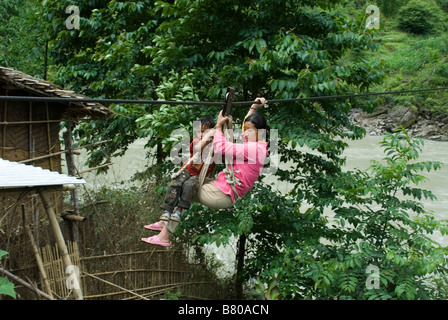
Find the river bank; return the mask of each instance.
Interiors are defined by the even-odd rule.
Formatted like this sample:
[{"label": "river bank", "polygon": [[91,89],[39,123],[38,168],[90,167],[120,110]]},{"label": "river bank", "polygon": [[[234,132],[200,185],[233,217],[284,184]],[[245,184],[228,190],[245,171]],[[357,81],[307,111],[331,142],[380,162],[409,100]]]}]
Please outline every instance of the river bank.
[{"label": "river bank", "polygon": [[372,135],[377,136],[392,132],[397,127],[401,125],[406,129],[411,136],[436,141],[448,141],[448,114],[434,114],[426,110],[407,106],[396,106],[392,108],[384,106],[374,112],[369,114],[359,109],[352,109],[350,116],[353,123],[365,129],[368,135]]}]

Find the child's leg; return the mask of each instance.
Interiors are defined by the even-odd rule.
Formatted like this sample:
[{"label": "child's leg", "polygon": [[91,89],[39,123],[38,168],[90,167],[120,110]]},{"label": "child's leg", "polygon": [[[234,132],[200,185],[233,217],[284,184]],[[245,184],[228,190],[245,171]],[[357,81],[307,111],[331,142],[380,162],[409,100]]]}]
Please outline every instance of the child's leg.
[{"label": "child's leg", "polygon": [[183,211],[189,209],[194,196],[198,189],[199,185],[199,181],[198,176],[192,176],[187,180],[183,183],[182,188],[181,194],[178,201],[177,210],[172,213],[170,220],[167,226],[170,232],[175,232],[176,229],[181,219]]},{"label": "child's leg", "polygon": [[190,176],[189,172],[184,171],[178,176],[174,179],[172,179],[170,184],[168,187],[164,201],[160,208],[164,210],[164,212],[160,218],[160,219],[165,221],[169,220],[170,215],[173,211],[177,204],[178,204],[179,198],[182,192],[182,186],[184,183]]},{"label": "child's leg", "polygon": [[182,186],[181,192],[177,206],[185,209],[189,209],[198,190],[199,186],[199,176],[192,176],[187,180],[186,180]]},{"label": "child's leg", "polygon": [[171,215],[170,219],[166,225],[168,230],[172,233],[174,233],[177,228],[177,227],[179,224],[184,210],[185,209],[181,207],[177,207],[176,209]]}]

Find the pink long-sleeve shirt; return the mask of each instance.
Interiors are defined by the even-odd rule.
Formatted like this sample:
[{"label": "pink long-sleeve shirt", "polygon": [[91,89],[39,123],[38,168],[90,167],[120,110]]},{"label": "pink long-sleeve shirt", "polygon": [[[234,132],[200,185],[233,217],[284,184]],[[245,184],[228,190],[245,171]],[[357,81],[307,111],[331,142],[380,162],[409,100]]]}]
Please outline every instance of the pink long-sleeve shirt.
[{"label": "pink long-sleeve shirt", "polygon": [[[268,152],[267,149],[267,142],[255,142],[233,143],[226,140],[224,134],[217,130],[214,135],[213,144],[215,159],[221,159],[223,154],[230,159],[231,159],[233,164],[234,174],[240,181],[241,185],[235,184],[236,190],[239,196],[242,197],[251,189],[261,173]],[[225,194],[230,195],[233,202],[235,201],[235,196],[231,186],[226,182],[225,173],[222,171],[218,173],[217,180],[212,182]],[[230,164],[226,167],[230,168]],[[240,171],[238,173],[234,171]]]}]

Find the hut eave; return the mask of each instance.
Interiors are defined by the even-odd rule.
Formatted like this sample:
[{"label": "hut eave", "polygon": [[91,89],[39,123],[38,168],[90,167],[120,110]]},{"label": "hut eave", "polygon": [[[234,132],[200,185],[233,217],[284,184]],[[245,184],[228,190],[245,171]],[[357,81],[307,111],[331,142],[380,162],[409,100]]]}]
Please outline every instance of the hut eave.
[{"label": "hut eave", "polygon": [[[20,71],[0,66],[0,83],[4,83],[11,88],[16,88],[28,92],[33,95],[37,96],[59,98],[77,98],[82,99],[88,97],[84,95],[78,94],[70,90],[65,90],[53,83],[42,79],[35,78]],[[113,113],[113,111],[106,107],[98,103],[74,102],[63,103],[66,107],[63,116],[65,118],[78,119],[82,118],[95,119],[102,119],[110,117]]]}]

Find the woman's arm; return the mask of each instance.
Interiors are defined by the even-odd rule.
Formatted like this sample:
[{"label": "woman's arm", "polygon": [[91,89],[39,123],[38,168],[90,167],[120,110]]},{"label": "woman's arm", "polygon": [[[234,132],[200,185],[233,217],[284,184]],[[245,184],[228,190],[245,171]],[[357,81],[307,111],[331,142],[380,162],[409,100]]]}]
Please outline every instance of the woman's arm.
[{"label": "woman's arm", "polygon": [[214,138],[213,139],[213,147],[215,154],[221,154],[225,156],[230,157],[244,156],[244,149],[242,145],[232,143],[226,140],[223,132],[222,127],[226,121],[228,121],[229,117],[223,116],[221,111],[219,114],[216,122]]},{"label": "woman's arm", "polygon": [[225,122],[228,121],[229,117],[225,116],[222,115],[222,110],[221,110],[218,116],[215,127],[216,131],[218,131],[222,133],[222,127]]},{"label": "woman's arm", "polygon": [[[262,98],[255,98],[261,103],[257,104],[257,103],[251,105],[251,106],[245,118],[246,118],[250,115],[256,112],[257,109],[263,106],[267,103],[267,100],[266,99],[261,97]],[[222,111],[221,111],[217,119],[215,129],[221,131],[222,133],[222,127],[225,122],[228,121],[228,117],[222,115]]]},{"label": "woman's arm", "polygon": [[254,100],[261,102],[258,104],[256,103],[251,105],[251,106],[248,112],[245,117],[246,118],[252,114],[256,112],[257,109],[262,107],[263,106],[267,103],[267,101],[266,99],[261,97],[258,97]]}]

